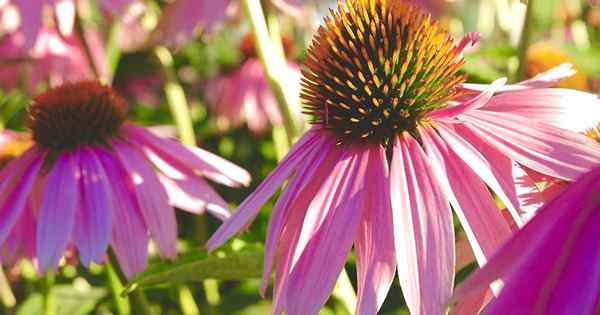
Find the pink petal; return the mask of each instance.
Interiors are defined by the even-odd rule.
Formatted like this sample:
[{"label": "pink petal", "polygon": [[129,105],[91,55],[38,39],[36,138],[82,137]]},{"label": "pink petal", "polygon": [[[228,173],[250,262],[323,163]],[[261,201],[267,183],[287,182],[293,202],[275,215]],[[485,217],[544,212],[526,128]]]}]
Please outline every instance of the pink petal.
[{"label": "pink petal", "polygon": [[481,290],[477,294],[473,294],[460,301],[459,303],[452,308],[452,315],[469,315],[480,314],[482,310],[495,296],[490,288],[486,288]]},{"label": "pink petal", "polygon": [[176,255],[177,227],[175,216],[173,208],[169,204],[168,197],[157,176],[148,161],[143,157],[141,152],[120,141],[113,141],[112,145],[127,173],[132,185],[132,189],[138,203],[146,225],[156,244],[162,256],[169,259],[174,259]]},{"label": "pink petal", "polygon": [[80,259],[85,266],[89,266],[90,261],[101,262],[109,243],[112,226],[113,203],[109,180],[98,158],[91,149],[83,148],[78,152],[81,177],[79,189],[81,198],[79,202],[79,208],[75,216],[75,224],[73,232],[73,239],[79,251]]},{"label": "pink petal", "polygon": [[356,265],[358,277],[358,301],[355,314],[376,314],[385,300],[394,278],[396,267],[396,261],[394,243],[394,230],[392,218],[392,210],[390,198],[386,155],[383,147],[379,146],[369,150],[369,167],[365,181],[366,206],[363,212],[363,216],[355,242],[355,248],[357,259]]},{"label": "pink petal", "polygon": [[285,224],[289,225],[290,216],[299,213],[304,213],[322,185],[322,179],[328,175],[335,164],[338,160],[333,139],[331,141],[322,145],[318,150],[314,150],[303,159],[304,161],[286,187],[277,201],[272,211],[271,218],[269,222],[265,244],[265,255],[263,271],[263,278],[261,284],[261,294],[264,295],[271,271],[275,255],[275,250],[277,246],[283,242],[289,244],[289,242],[282,239],[283,228]]},{"label": "pink petal", "polygon": [[48,177],[47,185],[42,204],[39,214],[37,228],[37,250],[39,270],[44,271],[49,267],[56,268],[60,259],[63,255],[71,236],[74,226],[76,210],[79,204],[79,182],[81,176],[78,165],[78,156],[74,153],[62,153],[54,163]]},{"label": "pink petal", "polygon": [[142,3],[138,2],[140,0],[100,0],[99,2],[102,8],[108,11],[112,14],[117,15],[121,15],[125,14],[128,7],[134,4],[139,3],[143,5]]},{"label": "pink petal", "polygon": [[432,167],[418,143],[406,133],[400,138],[395,138],[390,176],[395,242],[399,280],[410,311],[414,314],[445,314],[446,303],[452,292],[454,272],[454,234],[451,211],[448,202],[437,183]]},{"label": "pink petal", "polygon": [[600,146],[583,135],[565,130],[524,117],[506,113],[499,113],[484,111],[473,111],[461,116],[470,123],[471,129],[478,135],[494,146],[499,150],[521,164],[541,173],[567,180],[573,180],[600,163]]},{"label": "pink petal", "polygon": [[[357,213],[356,209],[364,210],[366,199],[364,188],[364,179],[368,176],[367,171],[369,163],[368,150],[347,148],[341,160],[336,166],[341,172],[340,176],[328,177],[319,192],[327,195],[323,198],[317,197],[313,200],[305,218],[305,225],[303,229],[307,238],[305,248],[300,252],[296,250],[299,256],[287,280],[285,313],[289,315],[316,314],[327,300],[343,267],[357,232],[363,213]],[[318,202],[324,198],[324,203]],[[303,238],[301,234],[300,244]]]},{"label": "pink petal", "polygon": [[485,184],[481,181],[470,167],[456,155],[431,127],[420,131],[429,158],[436,171],[437,178],[461,222],[479,264],[483,265],[487,260],[511,234],[511,229],[501,214]]},{"label": "pink petal", "polygon": [[596,95],[575,90],[561,89],[556,88],[554,89],[536,89],[517,91],[506,93],[502,93],[494,97],[481,109],[484,110],[502,113],[508,113],[534,120],[543,122],[560,128],[580,132],[585,131],[596,126],[600,121],[600,101]]},{"label": "pink petal", "polygon": [[488,87],[483,91],[475,97],[471,98],[464,102],[454,106],[449,106],[432,112],[427,115],[428,118],[435,119],[450,119],[455,117],[460,114],[474,110],[479,108],[483,106],[491,100],[493,95],[507,82],[506,78],[502,78],[495,81]]},{"label": "pink petal", "polygon": [[14,160],[5,167],[0,174],[0,244],[2,244],[18,219],[26,205],[28,199],[39,171],[43,163],[45,156],[36,148],[32,148],[27,151],[19,158]]},{"label": "pink petal", "polygon": [[142,214],[132,188],[127,185],[131,182],[117,158],[113,154],[100,149],[97,153],[101,161],[107,175],[111,180],[113,218],[114,222],[112,232],[111,244],[117,257],[121,269],[127,277],[131,277],[137,273],[141,272],[146,268],[148,255],[148,244],[149,238]]},{"label": "pink petal", "polygon": [[26,50],[33,48],[37,40],[40,31],[42,27],[42,14],[44,2],[43,0],[13,0],[14,5],[18,8],[21,20],[20,29],[24,35],[25,41],[23,45]]},{"label": "pink petal", "polygon": [[256,189],[253,193],[244,200],[234,215],[221,226],[210,238],[207,245],[210,251],[215,249],[240,230],[257,215],[262,205],[277,191],[279,187],[301,164],[315,147],[319,147],[319,135],[314,131],[309,131],[294,146],[276,168]]},{"label": "pink petal", "polygon": [[175,207],[196,214],[202,214],[206,208],[210,212],[218,218],[224,221],[231,216],[227,202],[222,199],[205,181],[200,178],[191,177],[187,177],[180,179],[175,179],[169,178],[163,175],[159,174],[159,178],[168,195],[170,204]]},{"label": "pink petal", "polygon": [[197,171],[211,180],[233,187],[241,185],[248,185],[250,181],[250,176],[248,172],[238,166],[220,157],[202,149],[193,147],[186,147],[175,141],[169,139],[161,138],[142,128],[130,124],[126,124],[121,128],[127,135],[128,141],[134,142],[141,146],[145,153],[154,163],[157,157],[163,160],[163,164],[171,164],[176,168],[183,168],[192,171]]}]

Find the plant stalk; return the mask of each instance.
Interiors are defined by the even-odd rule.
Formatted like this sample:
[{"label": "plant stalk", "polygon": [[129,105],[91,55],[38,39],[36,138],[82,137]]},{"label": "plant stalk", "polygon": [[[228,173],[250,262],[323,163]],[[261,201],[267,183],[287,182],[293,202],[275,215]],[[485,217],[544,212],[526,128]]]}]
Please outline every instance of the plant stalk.
[{"label": "plant stalk", "polygon": [[531,42],[532,26],[534,16],[533,13],[533,7],[535,0],[528,0],[527,5],[526,12],[520,39],[519,44],[518,50],[519,64],[516,77],[517,81],[521,81],[526,79],[527,63],[527,51],[529,47]]}]

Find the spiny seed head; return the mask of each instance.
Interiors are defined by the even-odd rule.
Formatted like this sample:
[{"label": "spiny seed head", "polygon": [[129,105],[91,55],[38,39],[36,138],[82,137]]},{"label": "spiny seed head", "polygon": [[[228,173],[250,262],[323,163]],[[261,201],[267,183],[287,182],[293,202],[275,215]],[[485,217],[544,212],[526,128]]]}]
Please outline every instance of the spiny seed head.
[{"label": "spiny seed head", "polygon": [[81,145],[92,144],[105,144],[109,138],[118,134],[120,127],[125,120],[127,108],[126,103],[112,88],[94,81],[84,81],[76,83],[69,83],[53,88],[34,98],[28,108],[27,125],[32,131],[34,141],[39,145],[48,149],[59,150],[68,150]]},{"label": "spiny seed head", "polygon": [[443,107],[459,93],[455,87],[466,79],[457,73],[464,62],[451,37],[436,21],[416,7],[403,1],[379,0],[338,0],[338,11],[330,10],[330,16],[325,18],[325,25],[320,27],[307,53],[303,75],[301,96],[305,104],[305,112],[312,116],[312,122],[331,130],[338,135],[339,143],[360,140],[387,142],[393,135],[406,131],[412,132],[427,112]]}]

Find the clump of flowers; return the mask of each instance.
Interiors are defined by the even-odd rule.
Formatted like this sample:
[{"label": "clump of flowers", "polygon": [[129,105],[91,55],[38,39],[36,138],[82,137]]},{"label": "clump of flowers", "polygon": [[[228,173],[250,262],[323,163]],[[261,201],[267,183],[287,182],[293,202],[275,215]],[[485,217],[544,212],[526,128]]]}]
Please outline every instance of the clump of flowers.
[{"label": "clump of flowers", "polygon": [[26,123],[34,144],[19,157],[12,160],[0,173],[0,243],[5,243],[5,248],[27,248],[29,255],[35,254],[40,270],[56,268],[67,246],[76,247],[81,262],[87,266],[92,261],[101,263],[109,244],[113,249],[124,273],[129,277],[146,267],[148,240],[152,237],[162,257],[173,259],[176,254],[177,227],[172,206],[195,213],[202,213],[205,209],[221,219],[228,218],[227,204],[201,177],[230,186],[247,185],[250,179],[246,171],[217,156],[198,148],[186,147],[172,140],[159,137],[147,130],[126,120],[126,102],[110,87],[93,81],[69,83],[49,90],[35,98],[29,106]]},{"label": "clump of flowers", "polygon": [[[298,142],[274,171],[240,206],[238,211],[209,239],[209,249],[214,249],[243,228],[256,216],[261,207],[287,179],[287,184],[274,208],[267,233],[264,271],[261,292],[265,291],[274,264],[273,309],[275,314],[316,314],[326,301],[352,247],[356,251],[358,287],[357,314],[375,314],[384,301],[397,269],[405,300],[413,314],[443,314],[452,292],[454,273],[454,234],[451,205],[465,230],[479,264],[483,264],[512,233],[489,192],[488,185],[507,206],[516,225],[524,224],[522,204],[525,198],[516,181],[533,181],[520,166],[525,166],[541,174],[571,181],[600,163],[600,147],[582,135],[558,127],[554,120],[573,111],[590,114],[599,104],[596,96],[582,92],[545,88],[573,73],[564,66],[517,85],[505,85],[506,79],[500,79],[488,86],[463,84],[467,76],[460,73],[463,49],[478,38],[471,34],[458,43],[428,15],[413,5],[400,1],[370,0],[346,0],[328,16],[312,42],[306,56],[301,95],[313,126]],[[568,110],[564,106],[567,99],[579,105]],[[541,110],[529,112],[534,102]]]}]

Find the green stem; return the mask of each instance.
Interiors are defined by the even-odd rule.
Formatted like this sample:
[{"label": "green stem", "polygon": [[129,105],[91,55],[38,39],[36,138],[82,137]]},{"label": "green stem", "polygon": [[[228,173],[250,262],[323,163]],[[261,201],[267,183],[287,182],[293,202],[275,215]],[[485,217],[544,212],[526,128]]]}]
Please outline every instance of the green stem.
[{"label": "green stem", "polygon": [[43,294],[43,305],[44,315],[56,315],[56,305],[52,290],[55,280],[54,272],[48,271],[44,280],[44,286],[42,294]]},{"label": "green stem", "polygon": [[94,60],[91,48],[89,46],[87,41],[85,37],[85,32],[83,22],[80,18],[78,12],[75,15],[74,31],[80,42],[83,48],[84,54],[93,73],[94,77],[100,80],[107,79],[100,77],[100,73]]},{"label": "green stem", "polygon": [[106,50],[108,65],[107,82],[112,83],[115,74],[121,57],[121,50],[119,44],[119,36],[120,30],[119,21],[115,18],[111,26],[106,45]]},{"label": "green stem", "polygon": [[344,267],[338,279],[332,295],[332,296],[342,303],[348,314],[353,314],[357,303],[357,297],[349,277]]},{"label": "green stem", "polygon": [[[152,315],[153,313],[149,303],[145,294],[141,288],[134,288],[129,294],[128,296],[130,300],[128,308],[134,312],[128,311],[132,314],[137,314]],[[108,272],[114,272],[121,288],[120,290],[115,287],[115,290],[119,298],[124,299],[123,295],[124,289],[121,284],[128,281],[126,277],[120,269],[116,256],[112,248],[109,248],[108,253],[109,262],[108,264]],[[117,300],[114,301],[117,306],[117,310],[119,311],[119,308]],[[112,286],[110,290],[113,290]],[[110,277],[109,280],[110,283]]]},{"label": "green stem", "polygon": [[13,308],[16,304],[16,299],[12,291],[4,270],[0,267],[0,298],[5,308],[9,309]]},{"label": "green stem", "polygon": [[123,286],[118,274],[116,265],[112,266],[117,262],[114,263],[112,259],[106,264],[107,272],[107,278],[110,291],[116,308],[117,314],[122,315],[127,315],[131,314],[131,309],[129,299],[128,297],[121,294],[124,290],[124,286]]},{"label": "green stem", "polygon": [[285,90],[283,83],[280,79],[285,77],[285,59],[282,58],[273,47],[260,0],[242,0],[245,12],[250,22],[251,29],[256,43],[257,54],[263,66],[266,78],[278,102],[279,108],[282,115],[289,145],[291,145],[295,137],[299,136],[299,131],[291,111],[289,95]]},{"label": "green stem", "polygon": [[526,79],[527,60],[527,51],[530,45],[531,39],[532,28],[533,18],[533,6],[534,0],[528,0],[525,18],[522,30],[518,49],[519,53],[519,64],[517,72],[517,80],[520,81]]},{"label": "green stem", "polygon": [[185,93],[182,87],[178,82],[176,73],[173,64],[173,57],[167,48],[161,46],[157,46],[154,51],[157,58],[162,66],[166,81],[164,88],[168,104],[172,113],[179,136],[182,142],[187,145],[194,146],[196,145],[194,130]]}]

